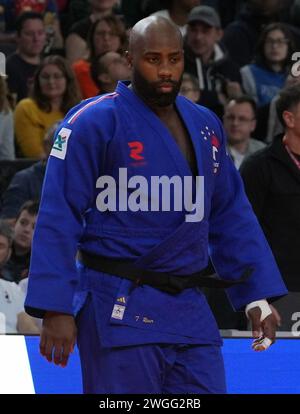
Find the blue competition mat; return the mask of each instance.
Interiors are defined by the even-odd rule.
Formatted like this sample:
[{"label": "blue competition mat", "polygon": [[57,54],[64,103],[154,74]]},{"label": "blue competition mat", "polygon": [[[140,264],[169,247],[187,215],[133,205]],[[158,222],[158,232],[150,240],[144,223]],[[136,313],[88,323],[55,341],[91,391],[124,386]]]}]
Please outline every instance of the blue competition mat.
[{"label": "blue competition mat", "polygon": [[[295,393],[300,394],[300,341],[297,339],[278,339],[275,345],[270,348],[267,352],[256,353],[251,350],[251,339],[243,339],[232,338],[224,340],[223,352],[227,379],[228,392],[236,394],[245,394],[249,393],[260,394],[273,393],[280,394]],[[82,392],[80,366],[77,347],[70,359],[69,364],[66,368],[61,368],[49,363],[39,355],[39,337],[26,337],[26,344],[35,391],[38,394],[66,393],[71,394],[77,394]]]}]

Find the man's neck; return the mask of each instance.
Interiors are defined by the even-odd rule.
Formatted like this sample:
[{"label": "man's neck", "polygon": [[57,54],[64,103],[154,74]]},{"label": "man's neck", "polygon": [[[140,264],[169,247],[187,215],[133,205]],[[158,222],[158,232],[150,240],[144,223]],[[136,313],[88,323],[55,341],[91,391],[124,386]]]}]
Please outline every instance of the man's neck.
[{"label": "man's neck", "polygon": [[245,154],[248,148],[249,144],[250,136],[249,138],[242,141],[237,142],[235,143],[229,142],[229,146],[235,150],[239,153],[241,154]]},{"label": "man's neck", "polygon": [[286,133],[283,138],[283,143],[287,145],[292,152],[298,155],[300,155],[300,135],[296,135],[289,131],[289,132]]},{"label": "man's neck", "polygon": [[208,52],[198,57],[201,59],[202,63],[206,65],[211,61],[214,59],[214,50],[210,51],[208,51]]},{"label": "man's neck", "polygon": [[20,57],[27,63],[34,65],[39,65],[41,61],[41,59],[39,55],[37,56],[30,56],[26,55],[20,51],[18,50],[17,52]]}]

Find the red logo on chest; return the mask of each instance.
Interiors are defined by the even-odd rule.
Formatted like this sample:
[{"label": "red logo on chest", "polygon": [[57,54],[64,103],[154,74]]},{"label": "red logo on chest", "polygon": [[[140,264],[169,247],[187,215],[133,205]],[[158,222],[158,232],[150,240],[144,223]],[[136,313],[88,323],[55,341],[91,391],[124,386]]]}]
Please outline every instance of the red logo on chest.
[{"label": "red logo on chest", "polygon": [[131,158],[137,161],[144,160],[144,156],[141,155],[144,149],[143,143],[142,143],[138,141],[134,141],[132,142],[128,142],[128,145],[131,150],[129,155],[130,157]]}]

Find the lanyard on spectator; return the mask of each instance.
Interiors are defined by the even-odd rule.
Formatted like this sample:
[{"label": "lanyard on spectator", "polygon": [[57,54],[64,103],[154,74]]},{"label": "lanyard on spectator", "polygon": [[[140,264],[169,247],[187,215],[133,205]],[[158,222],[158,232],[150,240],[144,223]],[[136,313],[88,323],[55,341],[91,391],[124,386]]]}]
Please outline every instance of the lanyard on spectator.
[{"label": "lanyard on spectator", "polygon": [[298,170],[300,170],[300,162],[294,155],[291,151],[289,147],[285,144],[285,147],[291,158],[296,166],[297,166]]}]

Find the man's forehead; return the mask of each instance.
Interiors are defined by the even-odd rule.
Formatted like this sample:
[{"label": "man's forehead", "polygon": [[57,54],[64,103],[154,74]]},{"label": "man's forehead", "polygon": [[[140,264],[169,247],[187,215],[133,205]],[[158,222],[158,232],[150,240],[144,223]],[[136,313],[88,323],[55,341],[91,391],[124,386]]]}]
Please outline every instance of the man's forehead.
[{"label": "man's forehead", "polygon": [[151,52],[156,53],[162,53],[166,51],[174,53],[182,51],[183,47],[179,37],[173,35],[172,37],[168,36],[162,36],[164,35],[156,32],[152,35],[146,36],[140,38],[136,45],[136,47],[140,52],[145,53]]}]

